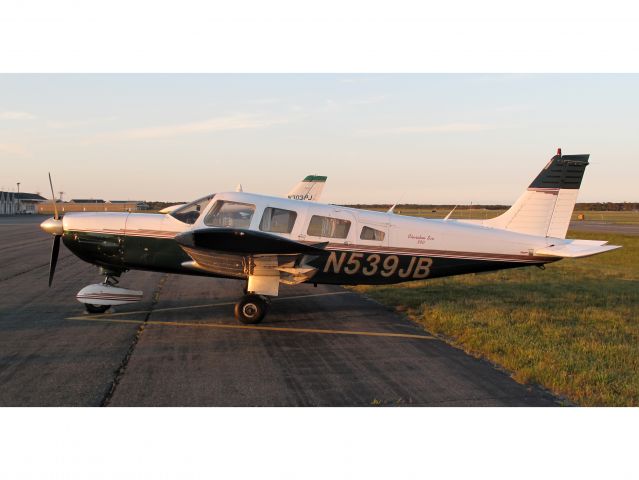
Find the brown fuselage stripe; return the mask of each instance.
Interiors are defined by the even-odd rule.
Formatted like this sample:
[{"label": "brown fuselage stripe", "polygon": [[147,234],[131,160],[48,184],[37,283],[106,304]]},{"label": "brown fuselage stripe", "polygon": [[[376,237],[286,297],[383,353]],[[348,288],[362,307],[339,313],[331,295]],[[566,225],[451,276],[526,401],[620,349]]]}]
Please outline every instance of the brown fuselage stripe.
[{"label": "brown fuselage stripe", "polygon": [[[511,260],[538,261],[547,261],[548,257],[533,256],[527,255],[502,254],[494,253],[464,252],[407,248],[401,247],[379,247],[366,245],[352,244],[346,245],[333,243],[329,243],[326,247],[327,250],[345,250],[344,246],[348,250],[360,250],[375,253],[390,253],[397,254],[402,253],[408,255],[415,255],[458,258]],[[314,242],[304,242],[312,244]]]},{"label": "brown fuselage stripe", "polygon": [[[371,245],[330,243],[324,248],[328,251],[341,250],[339,251],[378,253],[401,255],[411,255],[450,258],[491,261],[516,261],[524,263],[535,263],[552,261],[553,258],[542,256],[489,253],[449,251],[439,250],[417,249],[406,247],[393,247],[387,246],[379,247]],[[113,234],[113,232],[120,232],[116,235],[155,238],[160,238],[173,239],[179,232],[166,233],[165,235],[153,234],[143,234],[138,231],[131,232],[120,230],[103,230],[99,231],[93,230],[81,230],[75,229],[68,232],[70,233],[74,232],[104,234]],[[310,245],[316,244],[318,242],[308,241],[300,241],[299,243]]]},{"label": "brown fuselage stripe", "polygon": [[123,297],[116,295],[76,295],[76,298],[86,298],[92,300],[96,299],[103,300],[141,300],[142,298],[141,296],[137,297]]}]

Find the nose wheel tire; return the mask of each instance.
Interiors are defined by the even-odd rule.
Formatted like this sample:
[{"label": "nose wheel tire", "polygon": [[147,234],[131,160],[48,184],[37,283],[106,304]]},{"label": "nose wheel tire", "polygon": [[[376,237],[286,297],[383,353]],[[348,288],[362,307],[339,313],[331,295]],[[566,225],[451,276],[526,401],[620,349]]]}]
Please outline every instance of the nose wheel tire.
[{"label": "nose wheel tire", "polygon": [[250,294],[243,296],[235,306],[235,316],[238,321],[244,324],[256,324],[261,322],[266,315],[269,303],[261,295]]},{"label": "nose wheel tire", "polygon": [[88,313],[94,314],[103,313],[107,311],[111,306],[109,305],[100,305],[88,304],[89,303],[85,304],[85,308]]}]

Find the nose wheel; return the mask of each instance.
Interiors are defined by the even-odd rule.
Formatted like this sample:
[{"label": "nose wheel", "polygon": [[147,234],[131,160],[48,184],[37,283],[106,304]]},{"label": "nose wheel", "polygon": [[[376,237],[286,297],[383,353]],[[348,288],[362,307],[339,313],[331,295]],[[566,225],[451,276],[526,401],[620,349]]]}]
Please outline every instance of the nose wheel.
[{"label": "nose wheel", "polygon": [[267,298],[260,295],[253,294],[249,294],[242,297],[239,302],[235,306],[235,316],[237,320],[244,324],[257,324],[261,322],[265,316],[268,310],[269,302]]},{"label": "nose wheel", "polygon": [[112,305],[98,305],[90,304],[86,303],[85,306],[86,311],[91,314],[98,314],[106,312],[111,306]]}]

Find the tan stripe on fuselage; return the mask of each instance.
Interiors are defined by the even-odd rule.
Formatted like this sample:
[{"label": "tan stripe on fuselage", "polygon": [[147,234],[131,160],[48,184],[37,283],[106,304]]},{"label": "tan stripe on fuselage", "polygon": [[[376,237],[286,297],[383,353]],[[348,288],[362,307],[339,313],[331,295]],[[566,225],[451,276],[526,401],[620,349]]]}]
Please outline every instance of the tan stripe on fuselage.
[{"label": "tan stripe on fuselage", "polygon": [[[402,247],[379,246],[355,244],[350,244],[330,243],[324,248],[328,251],[341,250],[339,251],[381,253],[399,255],[425,256],[432,257],[490,261],[512,261],[524,263],[533,263],[546,262],[552,260],[547,257],[536,256],[492,253],[474,252],[467,252],[421,249]],[[100,230],[85,230],[73,229],[74,232],[105,234],[111,234],[135,237],[157,238],[174,239],[180,232],[159,231],[151,230],[110,230],[106,229]],[[310,245],[317,243],[309,241],[300,241],[299,243]]]}]

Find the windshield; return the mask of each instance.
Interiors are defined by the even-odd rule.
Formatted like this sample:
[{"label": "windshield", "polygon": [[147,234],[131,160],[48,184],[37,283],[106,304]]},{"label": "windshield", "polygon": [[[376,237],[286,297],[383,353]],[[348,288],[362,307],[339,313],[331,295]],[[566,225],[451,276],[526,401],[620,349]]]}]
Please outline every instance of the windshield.
[{"label": "windshield", "polygon": [[170,215],[183,223],[194,224],[197,220],[202,212],[209,203],[215,194],[212,194],[194,201],[179,208],[172,212]]}]

